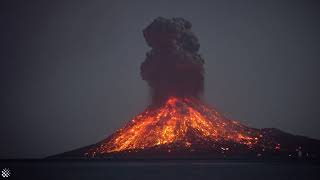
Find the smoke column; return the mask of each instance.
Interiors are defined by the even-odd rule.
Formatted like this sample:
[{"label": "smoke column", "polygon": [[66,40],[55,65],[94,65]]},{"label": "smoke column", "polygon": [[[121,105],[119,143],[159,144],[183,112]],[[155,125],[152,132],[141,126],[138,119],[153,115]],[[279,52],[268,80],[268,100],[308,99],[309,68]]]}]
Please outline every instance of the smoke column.
[{"label": "smoke column", "polygon": [[204,60],[198,53],[200,46],[197,38],[191,30],[192,24],[188,21],[182,18],[177,18],[167,19],[162,17],[158,17],[149,25],[143,30],[144,37],[147,43],[152,49],[146,53],[146,59],[141,65],[141,75],[143,80],[147,81],[151,91],[154,104],[160,104],[170,96],[185,97],[194,97],[199,98],[203,91],[204,87]]}]

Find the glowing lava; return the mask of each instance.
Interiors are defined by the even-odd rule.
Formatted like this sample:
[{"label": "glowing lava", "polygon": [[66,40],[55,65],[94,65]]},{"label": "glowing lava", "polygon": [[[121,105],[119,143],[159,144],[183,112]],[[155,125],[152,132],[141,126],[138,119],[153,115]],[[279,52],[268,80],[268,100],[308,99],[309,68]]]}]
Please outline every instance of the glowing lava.
[{"label": "glowing lava", "polygon": [[183,98],[171,97],[160,107],[150,107],[130,121],[127,125],[99,144],[99,146],[94,149],[92,149],[86,154],[92,157],[98,154],[104,154],[123,151],[138,150],[177,143],[184,144],[184,149],[187,149],[193,146],[193,142],[191,141],[189,136],[190,132],[196,134],[196,138],[209,142],[230,142],[240,144],[250,148],[259,142],[259,138],[262,137],[259,130],[245,126],[236,121],[227,119],[212,108],[195,98]]}]

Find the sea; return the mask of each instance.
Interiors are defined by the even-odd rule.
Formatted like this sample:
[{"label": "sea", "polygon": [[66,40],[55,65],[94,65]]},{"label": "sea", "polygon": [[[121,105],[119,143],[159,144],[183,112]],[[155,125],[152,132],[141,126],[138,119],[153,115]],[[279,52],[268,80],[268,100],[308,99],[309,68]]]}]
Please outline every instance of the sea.
[{"label": "sea", "polygon": [[[250,180],[320,180],[320,164],[317,162],[306,162],[292,161],[288,162],[276,161],[267,162],[261,161],[247,162],[249,161],[234,161],[212,160],[175,160],[121,161],[72,160],[8,160],[0,160],[0,166],[1,174],[0,179],[32,179],[52,180],[69,179],[80,180],[84,179],[97,180],[130,180],[134,179],[141,180],[175,180],[179,179],[186,180],[239,180],[241,179]],[[3,176],[4,170],[11,172],[7,178]]]}]

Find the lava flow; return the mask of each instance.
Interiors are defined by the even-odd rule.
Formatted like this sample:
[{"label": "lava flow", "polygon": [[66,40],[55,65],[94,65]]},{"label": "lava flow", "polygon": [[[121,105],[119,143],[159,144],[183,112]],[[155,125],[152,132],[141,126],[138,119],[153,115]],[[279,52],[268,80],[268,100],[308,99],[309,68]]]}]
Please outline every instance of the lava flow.
[{"label": "lava flow", "polygon": [[259,130],[247,127],[234,120],[228,120],[212,108],[195,98],[186,98],[170,97],[162,106],[157,108],[151,107],[142,113],[138,115],[123,128],[119,130],[99,145],[97,149],[93,149],[86,155],[94,156],[98,154],[105,154],[114,152],[129,151],[135,151],[140,150],[178,143],[184,145],[183,149],[192,149],[193,143],[190,139],[192,139],[189,132],[193,132],[197,139],[206,142],[212,142],[212,146],[216,142],[230,142],[244,145],[249,149],[253,147],[259,142],[259,138],[262,137]]}]

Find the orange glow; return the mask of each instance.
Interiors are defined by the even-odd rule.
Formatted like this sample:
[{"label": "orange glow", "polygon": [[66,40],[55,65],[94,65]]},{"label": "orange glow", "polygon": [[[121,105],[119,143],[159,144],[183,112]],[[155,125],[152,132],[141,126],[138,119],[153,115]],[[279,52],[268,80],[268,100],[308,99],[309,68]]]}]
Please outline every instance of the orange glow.
[{"label": "orange glow", "polygon": [[[138,115],[123,128],[114,133],[111,137],[101,143],[97,148],[92,150],[89,155],[94,157],[96,153],[101,154],[124,151],[125,150],[136,150],[158,146],[178,142],[182,142],[186,148],[192,147],[192,142],[189,141],[187,137],[187,132],[191,131],[196,133],[200,138],[212,141],[224,141],[233,142],[246,145],[249,148],[256,144],[262,136],[257,129],[249,128],[236,121],[227,119],[212,108],[195,98],[184,98],[170,97],[161,107],[155,108],[150,108]],[[228,150],[227,146],[224,150]]]}]

